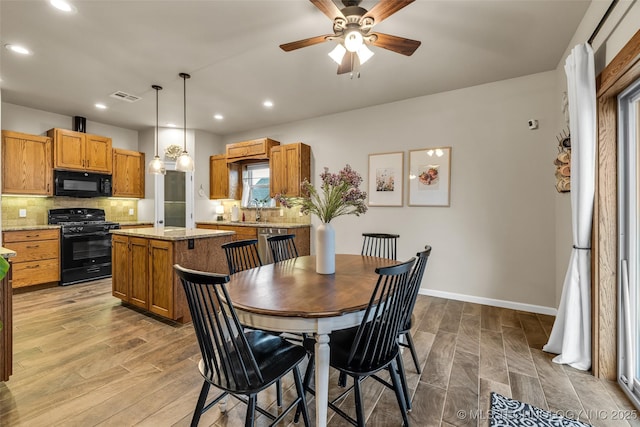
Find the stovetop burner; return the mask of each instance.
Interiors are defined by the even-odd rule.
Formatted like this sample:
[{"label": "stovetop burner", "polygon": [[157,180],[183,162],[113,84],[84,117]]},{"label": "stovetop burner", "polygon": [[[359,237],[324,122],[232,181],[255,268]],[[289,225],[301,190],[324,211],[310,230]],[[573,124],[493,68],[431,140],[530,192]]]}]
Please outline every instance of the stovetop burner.
[{"label": "stovetop burner", "polygon": [[102,229],[106,230],[115,228],[119,228],[119,224],[115,222],[106,221],[104,209],[86,208],[62,208],[60,209],[50,209],[48,216],[48,223],[54,225],[59,225],[63,227],[63,232],[68,231],[80,232],[83,231]]}]

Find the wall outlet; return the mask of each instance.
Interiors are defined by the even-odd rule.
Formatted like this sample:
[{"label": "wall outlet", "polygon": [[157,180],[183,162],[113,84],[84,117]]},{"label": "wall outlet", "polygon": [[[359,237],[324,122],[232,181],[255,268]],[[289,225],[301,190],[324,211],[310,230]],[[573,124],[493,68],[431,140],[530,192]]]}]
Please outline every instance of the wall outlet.
[{"label": "wall outlet", "polygon": [[284,209],[282,208],[280,208],[279,212],[279,216],[282,217],[284,216]]},{"label": "wall outlet", "polygon": [[135,209],[131,208],[129,210],[129,215],[132,216],[134,215],[134,210]]},{"label": "wall outlet", "polygon": [[27,212],[26,209],[19,209],[19,217],[24,218],[27,216]]}]

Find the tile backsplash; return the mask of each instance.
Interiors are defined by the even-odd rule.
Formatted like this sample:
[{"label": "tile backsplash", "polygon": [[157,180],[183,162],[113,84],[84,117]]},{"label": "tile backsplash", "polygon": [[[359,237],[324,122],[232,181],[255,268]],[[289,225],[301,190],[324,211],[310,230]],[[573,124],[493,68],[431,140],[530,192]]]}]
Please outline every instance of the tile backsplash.
[{"label": "tile backsplash", "polygon": [[[58,208],[100,208],[105,210],[106,220],[118,222],[136,221],[138,210],[138,199],[100,198],[95,198],[47,197],[9,196],[3,195],[1,199],[2,219],[2,227],[45,225],[48,221],[48,210]],[[20,217],[20,209],[26,210],[26,217]],[[129,209],[134,209],[134,215],[129,215]]]}]

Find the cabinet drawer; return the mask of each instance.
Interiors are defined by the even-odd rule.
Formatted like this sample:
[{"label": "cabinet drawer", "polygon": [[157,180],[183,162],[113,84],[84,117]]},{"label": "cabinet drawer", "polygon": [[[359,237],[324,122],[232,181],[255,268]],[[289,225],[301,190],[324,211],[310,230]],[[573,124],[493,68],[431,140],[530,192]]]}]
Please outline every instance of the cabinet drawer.
[{"label": "cabinet drawer", "polygon": [[58,259],[59,253],[59,243],[57,239],[55,240],[48,240],[20,242],[10,243],[7,247],[12,250],[16,251],[17,255],[11,259],[14,264],[29,261],[51,259]]},{"label": "cabinet drawer", "polygon": [[14,263],[13,266],[12,287],[14,288],[50,282],[56,282],[60,280],[60,276],[59,263],[57,259],[47,259],[49,260],[29,261],[30,262]]},{"label": "cabinet drawer", "polygon": [[35,230],[13,231],[4,232],[3,241],[6,243],[27,241],[40,240],[48,240],[53,239],[57,240],[59,237],[59,229],[37,229]]},{"label": "cabinet drawer", "polygon": [[232,231],[236,232],[235,240],[256,239],[257,237],[257,227],[233,226],[219,225],[218,228],[219,230]]}]

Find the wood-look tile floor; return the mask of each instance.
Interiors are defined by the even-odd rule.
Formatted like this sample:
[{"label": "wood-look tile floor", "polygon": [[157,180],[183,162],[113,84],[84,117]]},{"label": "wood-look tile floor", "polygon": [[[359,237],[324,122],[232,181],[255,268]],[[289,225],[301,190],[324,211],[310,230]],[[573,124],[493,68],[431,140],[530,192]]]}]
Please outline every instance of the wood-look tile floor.
[{"label": "wood-look tile floor", "polygon": [[[14,374],[8,382],[0,384],[0,426],[185,426],[189,423],[202,382],[196,366],[199,352],[191,324],[179,325],[159,320],[124,306],[111,295],[111,281],[107,279],[64,287],[55,287],[14,295]],[[577,415],[595,426],[640,425],[639,421],[623,422],[611,419],[613,414],[637,413],[615,383],[599,380],[587,373],[551,363],[552,356],[541,351],[551,329],[553,317],[424,296],[420,296],[416,305],[413,336],[422,363],[422,374],[418,375],[407,350],[404,359],[414,404],[409,418],[413,426],[488,426],[489,392],[493,391],[548,410]],[[394,426],[401,424],[395,396],[374,380],[364,382],[367,426]],[[201,420],[201,426],[235,426],[243,424],[245,406],[230,398],[225,414],[214,406]],[[275,391],[269,389],[260,398],[260,405],[274,408]],[[348,425],[329,410],[329,426]],[[336,373],[332,372],[331,395],[339,393]],[[285,398],[291,395],[292,379],[287,377]],[[352,398],[343,401],[343,408],[353,409]],[[267,420],[261,415],[255,424],[267,426]],[[312,399],[309,404],[312,421],[314,404]]]}]

